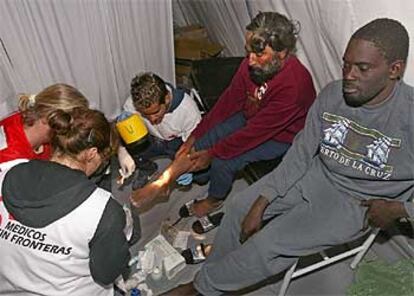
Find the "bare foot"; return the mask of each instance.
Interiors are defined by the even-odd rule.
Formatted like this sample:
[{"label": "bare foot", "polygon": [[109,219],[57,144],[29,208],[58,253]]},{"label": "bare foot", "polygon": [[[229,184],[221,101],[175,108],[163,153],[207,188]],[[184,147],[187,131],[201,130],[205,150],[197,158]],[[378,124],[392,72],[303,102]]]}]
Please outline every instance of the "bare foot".
[{"label": "bare foot", "polygon": [[138,208],[142,207],[147,204],[154,200],[155,198],[163,196],[168,196],[169,192],[169,188],[168,184],[165,184],[161,185],[155,182],[145,185],[144,187],[132,192],[130,200],[133,205],[134,206]]},{"label": "bare foot", "polygon": [[199,295],[198,291],[195,289],[192,282],[189,282],[191,283],[181,285],[177,287],[162,294],[160,295],[163,296],[194,296]]},{"label": "bare foot", "polygon": [[192,210],[193,212],[196,217],[200,218],[217,210],[222,206],[224,200],[220,200],[210,197],[205,198],[207,199],[199,200],[192,205]]}]

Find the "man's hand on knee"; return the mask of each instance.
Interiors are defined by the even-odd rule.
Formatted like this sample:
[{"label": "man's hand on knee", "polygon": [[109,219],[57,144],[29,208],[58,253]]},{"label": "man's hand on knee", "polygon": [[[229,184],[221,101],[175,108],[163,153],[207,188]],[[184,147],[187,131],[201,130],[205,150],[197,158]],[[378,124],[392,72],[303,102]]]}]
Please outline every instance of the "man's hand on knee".
[{"label": "man's hand on knee", "polygon": [[363,206],[368,207],[365,220],[370,226],[377,227],[384,229],[390,226],[396,219],[402,218],[408,216],[403,203],[399,201],[393,201],[381,199],[373,199],[371,200],[362,201],[361,204]]},{"label": "man's hand on knee", "polygon": [[250,209],[243,221],[242,224],[240,236],[240,243],[244,243],[247,239],[260,230],[262,226],[262,222],[263,214],[265,210],[269,203],[267,199],[263,196],[259,196]]}]

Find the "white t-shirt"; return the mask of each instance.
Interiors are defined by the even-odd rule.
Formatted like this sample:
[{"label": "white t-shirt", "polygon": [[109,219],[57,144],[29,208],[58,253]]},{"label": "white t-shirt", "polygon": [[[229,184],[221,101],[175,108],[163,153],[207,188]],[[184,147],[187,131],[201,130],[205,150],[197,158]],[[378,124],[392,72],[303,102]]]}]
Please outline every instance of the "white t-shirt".
[{"label": "white t-shirt", "polygon": [[[166,113],[161,123],[157,125],[154,125],[148,120],[144,116],[140,115],[143,119],[148,129],[150,134],[164,140],[170,141],[176,138],[181,138],[184,143],[201,120],[201,113],[193,97],[192,98],[193,92],[190,94],[185,93],[181,103],[171,112]],[[131,96],[129,96],[126,101],[123,107],[125,111],[140,114],[135,109],[133,105]],[[167,85],[167,90],[171,93],[174,91]]]}]

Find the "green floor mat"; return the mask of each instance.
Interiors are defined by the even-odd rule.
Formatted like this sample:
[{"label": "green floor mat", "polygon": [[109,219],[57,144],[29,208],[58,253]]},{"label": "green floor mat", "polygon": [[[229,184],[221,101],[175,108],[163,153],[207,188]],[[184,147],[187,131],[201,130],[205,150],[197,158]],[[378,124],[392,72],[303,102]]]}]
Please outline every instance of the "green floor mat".
[{"label": "green floor mat", "polygon": [[350,286],[347,292],[347,296],[398,296],[414,296],[414,259],[407,259],[391,264],[378,260],[367,262],[362,262],[359,267],[356,273],[356,280],[354,284]]}]

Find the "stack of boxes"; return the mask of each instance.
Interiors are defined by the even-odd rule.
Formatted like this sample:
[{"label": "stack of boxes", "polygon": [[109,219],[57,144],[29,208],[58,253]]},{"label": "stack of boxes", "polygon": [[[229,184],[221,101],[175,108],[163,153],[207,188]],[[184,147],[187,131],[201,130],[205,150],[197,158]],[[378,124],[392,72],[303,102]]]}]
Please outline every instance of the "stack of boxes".
[{"label": "stack of boxes", "polygon": [[175,61],[176,81],[177,85],[181,85],[189,88],[194,86],[191,79],[191,74],[193,67],[193,62],[200,60],[219,56],[223,48],[220,44],[214,43],[209,40],[206,29],[199,25],[189,25],[191,26],[182,27],[175,29],[174,37],[175,55]]}]

